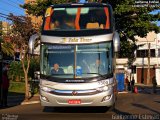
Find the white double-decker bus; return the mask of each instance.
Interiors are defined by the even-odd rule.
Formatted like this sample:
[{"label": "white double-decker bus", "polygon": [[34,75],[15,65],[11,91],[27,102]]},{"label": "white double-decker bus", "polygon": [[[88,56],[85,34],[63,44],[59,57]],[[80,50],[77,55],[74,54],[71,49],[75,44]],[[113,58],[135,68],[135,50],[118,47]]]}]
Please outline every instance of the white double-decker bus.
[{"label": "white double-decker bus", "polygon": [[40,67],[40,100],[42,106],[51,106],[55,107],[66,106],[104,106],[109,107],[113,106],[116,100],[116,81],[114,77],[114,53],[118,51],[119,47],[119,36],[117,32],[115,32],[114,26],[114,22],[111,5],[107,4],[101,3],[74,3],[72,4],[65,4],[53,5],[49,7],[46,11],[44,18],[41,36],[41,50],[40,54],[41,58]]}]

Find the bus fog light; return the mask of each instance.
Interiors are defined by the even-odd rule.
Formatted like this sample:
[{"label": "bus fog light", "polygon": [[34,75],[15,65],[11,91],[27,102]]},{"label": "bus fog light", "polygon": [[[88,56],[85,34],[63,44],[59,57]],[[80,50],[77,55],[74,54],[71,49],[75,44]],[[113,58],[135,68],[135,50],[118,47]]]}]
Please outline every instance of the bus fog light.
[{"label": "bus fog light", "polygon": [[41,96],[42,100],[45,101],[49,102],[48,98],[44,96]]},{"label": "bus fog light", "polygon": [[102,102],[109,100],[111,97],[111,95],[106,95],[108,96],[103,97]]},{"label": "bus fog light", "polygon": [[51,92],[53,90],[51,88],[45,87],[41,87],[41,90],[45,92]]}]

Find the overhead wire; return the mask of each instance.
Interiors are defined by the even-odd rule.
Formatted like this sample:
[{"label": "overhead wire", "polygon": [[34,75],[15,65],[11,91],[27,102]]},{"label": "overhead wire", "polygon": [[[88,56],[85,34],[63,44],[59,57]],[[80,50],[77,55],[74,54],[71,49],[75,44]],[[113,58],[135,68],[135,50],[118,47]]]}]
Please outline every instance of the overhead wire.
[{"label": "overhead wire", "polygon": [[11,2],[15,5],[19,5],[23,3],[19,3],[14,0],[14,2],[11,0],[9,1]]},{"label": "overhead wire", "polygon": [[3,3],[14,7],[21,10],[24,8],[21,8],[9,3],[8,1],[1,0],[2,3],[3,1]]},{"label": "overhead wire", "polygon": [[[13,11],[10,11],[6,9],[0,7],[0,10],[5,11],[11,13],[13,13]],[[15,11],[14,10],[14,12],[15,12]]]},{"label": "overhead wire", "polygon": [[17,0],[16,1],[14,0],[15,2],[19,4],[23,4],[24,2],[24,0],[21,1]]},{"label": "overhead wire", "polygon": [[[8,20],[15,20],[12,18],[8,15],[1,13],[0,12],[0,17],[6,18]],[[22,19],[21,18],[22,22],[26,22]]]},{"label": "overhead wire", "polygon": [[0,15],[3,15],[8,17],[10,15],[3,14],[5,13],[0,13]]},{"label": "overhead wire", "polygon": [[[10,16],[3,13],[0,13],[0,17],[5,18],[8,20],[14,20],[14,19],[10,17]],[[21,22],[25,22],[26,21],[20,18],[19,19],[23,21]],[[35,25],[37,24],[35,23],[31,22]]]}]

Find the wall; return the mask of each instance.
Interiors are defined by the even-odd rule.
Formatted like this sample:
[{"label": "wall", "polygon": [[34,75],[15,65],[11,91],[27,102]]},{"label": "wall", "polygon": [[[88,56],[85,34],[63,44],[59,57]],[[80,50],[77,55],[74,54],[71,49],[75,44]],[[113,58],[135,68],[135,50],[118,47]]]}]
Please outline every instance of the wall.
[{"label": "wall", "polygon": [[157,68],[156,71],[156,75],[157,85],[160,85],[160,68]]}]

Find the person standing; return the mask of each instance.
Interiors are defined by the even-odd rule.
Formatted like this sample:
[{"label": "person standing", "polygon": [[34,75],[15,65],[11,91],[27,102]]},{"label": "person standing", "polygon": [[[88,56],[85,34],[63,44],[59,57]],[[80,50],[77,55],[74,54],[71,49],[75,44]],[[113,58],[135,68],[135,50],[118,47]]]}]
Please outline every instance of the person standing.
[{"label": "person standing", "polygon": [[155,75],[152,79],[153,89],[153,93],[157,93],[156,92],[157,83]]},{"label": "person standing", "polygon": [[132,76],[131,84],[131,88],[132,94],[134,92],[134,88],[135,82],[134,76]]},{"label": "person standing", "polygon": [[128,87],[129,83],[128,76],[126,76],[125,81],[125,90],[128,91],[128,89],[129,85]]},{"label": "person standing", "polygon": [[2,97],[1,106],[3,107],[7,107],[7,98],[8,94],[9,84],[8,73],[7,75],[8,71],[8,65],[5,65],[4,70],[3,68],[2,82]]}]

